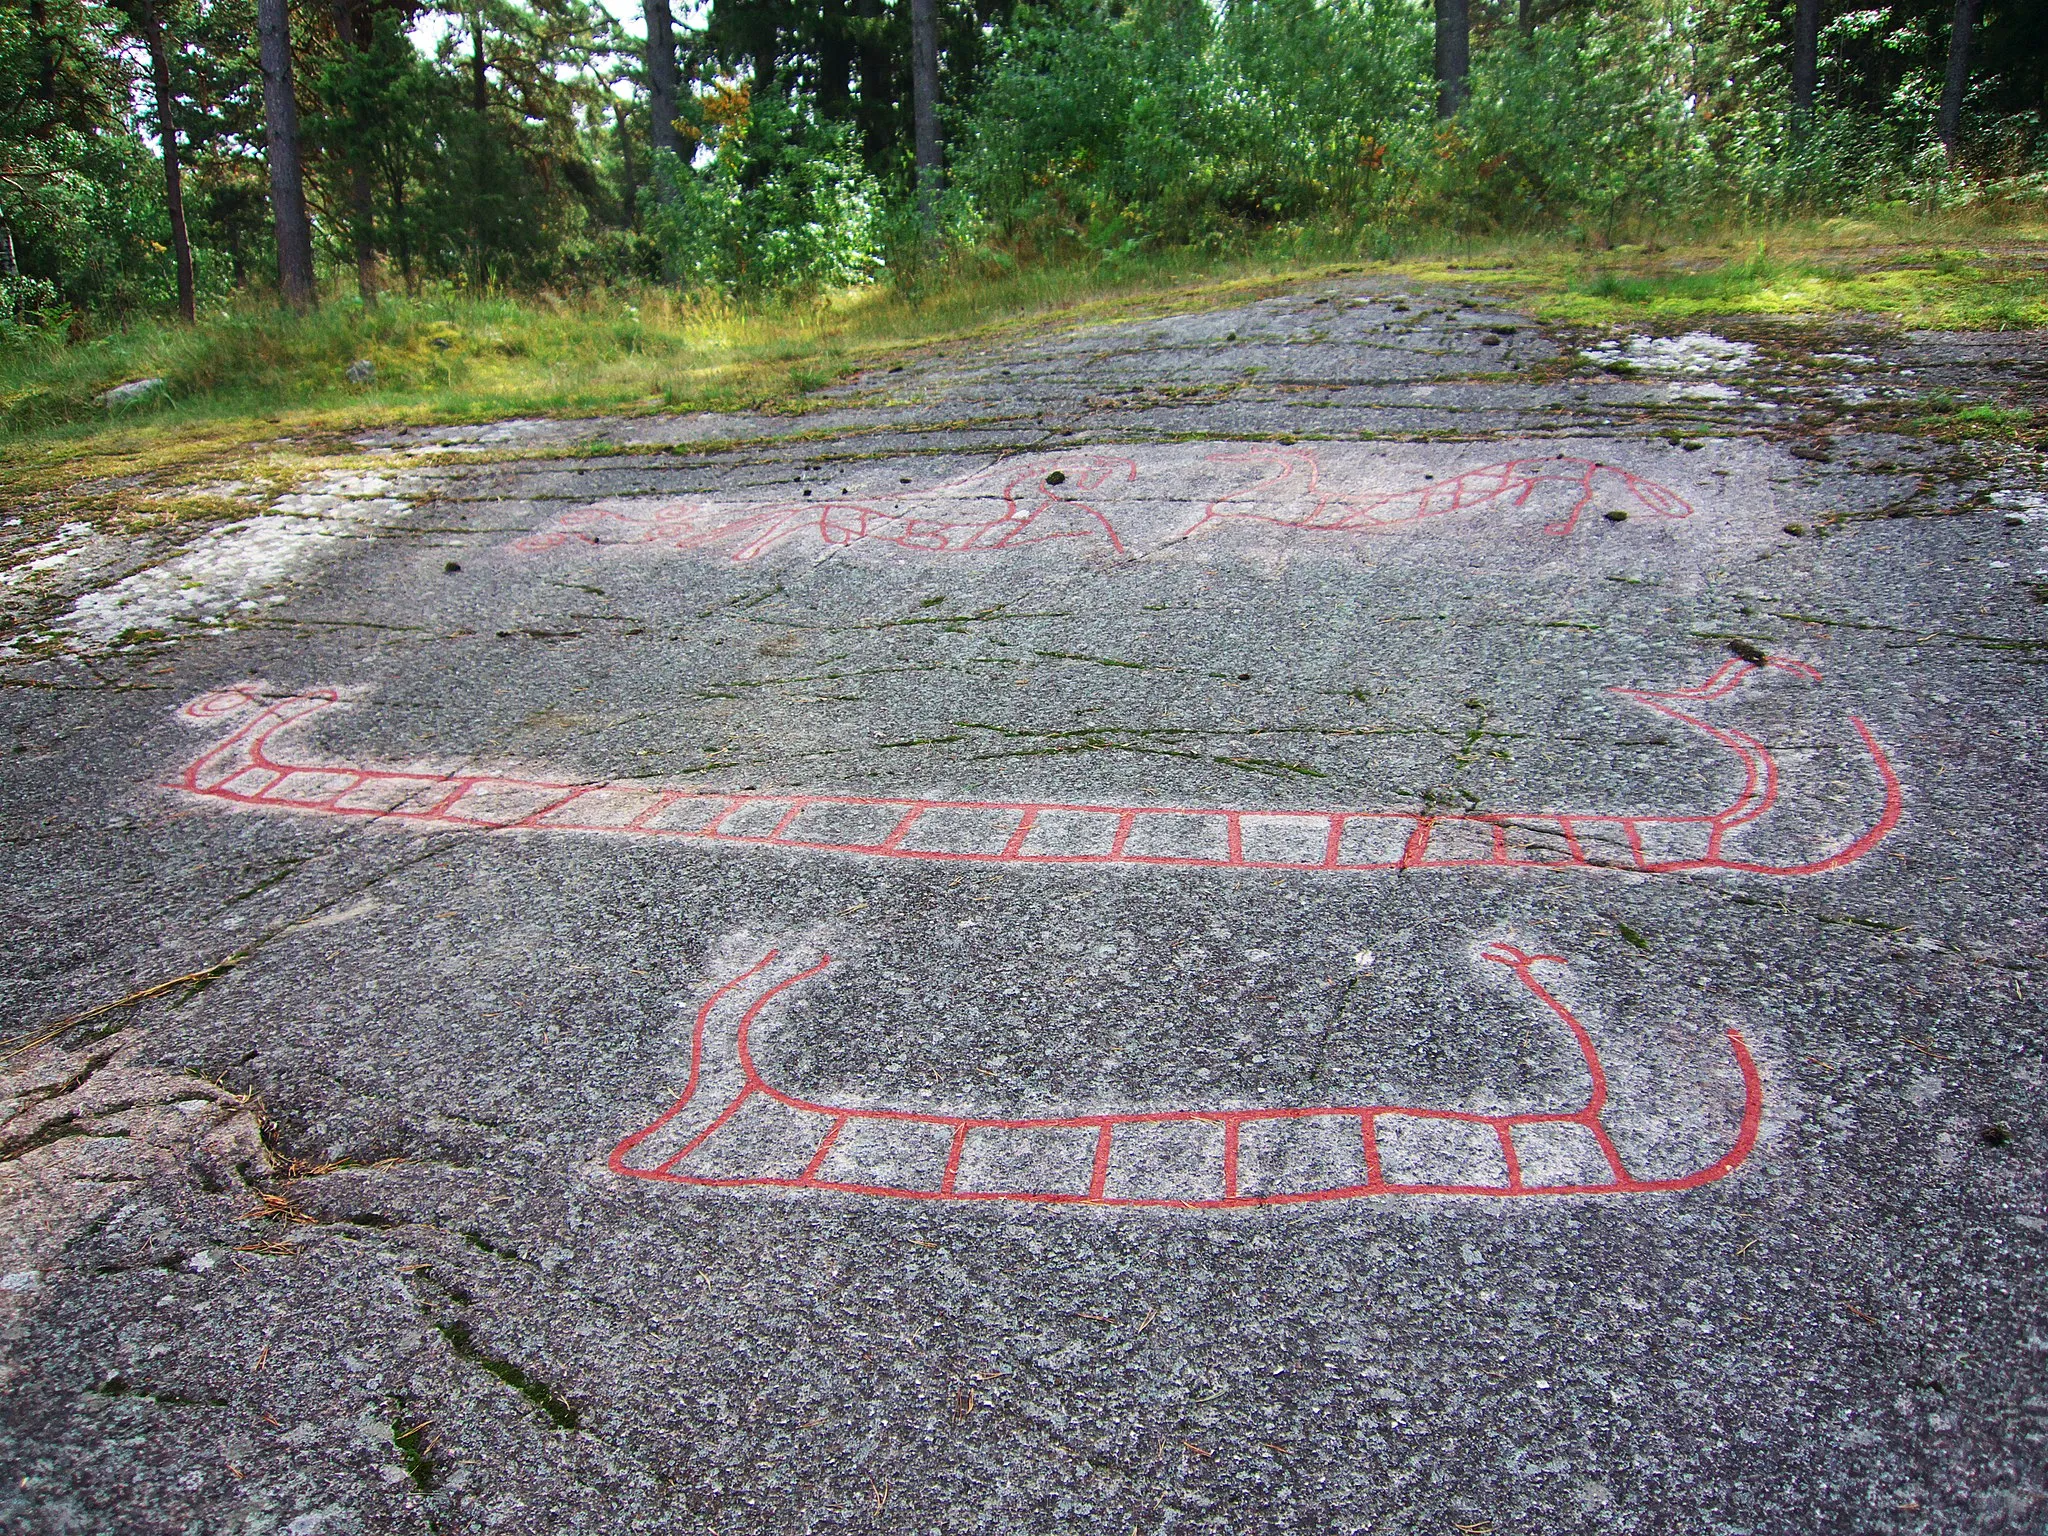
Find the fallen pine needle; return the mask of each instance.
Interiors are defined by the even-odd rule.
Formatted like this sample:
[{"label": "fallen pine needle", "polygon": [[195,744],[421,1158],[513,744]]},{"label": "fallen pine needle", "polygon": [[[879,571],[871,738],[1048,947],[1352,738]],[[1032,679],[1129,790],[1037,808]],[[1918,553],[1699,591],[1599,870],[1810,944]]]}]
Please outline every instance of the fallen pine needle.
[{"label": "fallen pine needle", "polygon": [[298,1246],[277,1240],[268,1240],[263,1242],[238,1246],[235,1252],[281,1257],[301,1257],[306,1250]]},{"label": "fallen pine needle", "polygon": [[256,1209],[243,1213],[241,1220],[252,1221],[276,1219],[299,1224],[314,1224],[316,1219],[300,1209],[287,1197],[281,1194],[265,1192],[258,1195],[261,1205]]},{"label": "fallen pine needle", "polygon": [[248,957],[247,949],[236,952],[205,968],[150,985],[118,999],[99,1005],[46,1026],[37,1033],[9,1049],[4,1060],[49,1043],[76,1026],[111,1012],[147,1001],[182,986],[195,984],[217,978]]}]

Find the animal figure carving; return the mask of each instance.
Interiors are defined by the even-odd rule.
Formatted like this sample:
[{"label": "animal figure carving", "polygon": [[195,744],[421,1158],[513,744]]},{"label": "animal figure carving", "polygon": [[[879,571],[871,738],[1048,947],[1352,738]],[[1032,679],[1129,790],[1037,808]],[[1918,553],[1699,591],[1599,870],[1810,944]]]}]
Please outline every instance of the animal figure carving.
[{"label": "animal figure carving", "polygon": [[1604,1122],[1610,1104],[1607,1074],[1589,1030],[1535,973],[1564,959],[1495,941],[1479,957],[1504,969],[1539,1009],[1569,1032],[1588,1077],[1584,1101],[1554,1110],[1501,1114],[1378,1103],[1344,1103],[1265,1108],[1197,1107],[1002,1117],[817,1102],[782,1090],[764,1076],[753,1056],[750,1034],[771,1001],[831,965],[829,954],[795,971],[774,950],[713,993],[694,1018],[688,1081],[674,1106],[613,1149],[608,1164],[618,1174],[702,1187],[765,1187],[910,1200],[1216,1208],[1294,1204],[1391,1195],[1539,1196],[1636,1194],[1691,1189],[1723,1178],[1742,1164],[1757,1140],[1763,1104],[1759,1071],[1739,1031],[1726,1036],[1744,1089],[1739,1124],[1728,1150],[1705,1166],[1679,1177],[1643,1178],[1631,1173]]},{"label": "animal figure carving", "polygon": [[566,513],[544,530],[515,542],[513,549],[529,554],[570,543],[659,545],[684,550],[730,545],[733,562],[749,562],[790,539],[811,531],[829,548],[877,541],[933,555],[1011,549],[1057,541],[1100,540],[1115,554],[1126,550],[1112,522],[1080,497],[1137,475],[1134,461],[1111,455],[1087,454],[1004,461],[990,468],[896,500],[810,500],[734,503],[689,500],[648,507],[627,503],[601,503]]},{"label": "animal figure carving", "polygon": [[1561,537],[1571,534],[1602,494],[1630,503],[1635,511],[1671,521],[1691,517],[1694,508],[1676,492],[1618,466],[1572,456],[1526,457],[1480,467],[1397,491],[1366,495],[1335,493],[1323,487],[1321,466],[1314,449],[1295,447],[1259,448],[1209,455],[1209,463],[1267,464],[1270,472],[1258,482],[1214,500],[1186,533],[1192,534],[1218,521],[1247,520],[1312,531],[1352,533],[1377,533],[1502,502],[1519,509],[1541,490],[1558,489],[1573,498],[1565,513],[1545,526],[1544,532]]},{"label": "animal figure carving", "polygon": [[1384,870],[1514,869],[1669,874],[1721,871],[1788,878],[1840,869],[1863,857],[1889,834],[1903,814],[1900,783],[1881,745],[1860,717],[1847,718],[1866,755],[1877,803],[1865,828],[1814,857],[1783,860],[1744,856],[1734,841],[1777,808],[1781,796],[1780,765],[1761,741],[1703,714],[1769,668],[1810,680],[1819,675],[1802,661],[1772,657],[1763,665],[1731,659],[1698,686],[1661,691],[1617,687],[1616,694],[1695,731],[1731,756],[1742,774],[1735,796],[1719,809],[1446,811],[1417,809],[1273,810],[724,791],[557,778],[516,772],[439,771],[305,759],[275,743],[279,733],[339,704],[340,692],[324,688],[273,700],[255,683],[224,690],[186,706],[185,717],[200,724],[248,717],[190,764],[170,787],[219,803],[283,813],[373,819],[400,826],[487,831],[543,831],[669,839],[701,845],[931,861],[1012,864],[1101,864],[1338,873]]}]

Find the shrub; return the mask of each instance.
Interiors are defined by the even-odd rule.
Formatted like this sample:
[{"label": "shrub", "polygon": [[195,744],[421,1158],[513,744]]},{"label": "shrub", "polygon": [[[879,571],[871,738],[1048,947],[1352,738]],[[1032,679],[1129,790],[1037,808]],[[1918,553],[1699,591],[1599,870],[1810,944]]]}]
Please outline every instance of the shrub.
[{"label": "shrub", "polygon": [[960,125],[957,176],[991,223],[1020,245],[1079,241],[1110,256],[1142,245],[1227,239],[1235,232],[1305,226],[1345,231],[1369,250],[1395,226],[1418,223],[1468,230],[1574,227],[1596,244],[1676,219],[1765,216],[1846,206],[1891,189],[1938,202],[1949,190],[1912,166],[1926,136],[1839,101],[1793,123],[1779,17],[1759,0],[1707,7],[1682,0],[1631,0],[1549,16],[1524,34],[1500,10],[1480,15],[1466,105],[1449,124],[1437,121],[1430,75],[1431,13],[1420,0],[1054,0],[1018,8]]},{"label": "shrub", "polygon": [[773,95],[746,104],[729,122],[717,127],[694,165],[665,152],[657,156],[651,183],[643,193],[643,221],[671,276],[688,288],[711,288],[739,294],[791,295],[871,281],[881,267],[880,187],[864,169],[849,126],[824,122],[806,100],[794,95]]}]

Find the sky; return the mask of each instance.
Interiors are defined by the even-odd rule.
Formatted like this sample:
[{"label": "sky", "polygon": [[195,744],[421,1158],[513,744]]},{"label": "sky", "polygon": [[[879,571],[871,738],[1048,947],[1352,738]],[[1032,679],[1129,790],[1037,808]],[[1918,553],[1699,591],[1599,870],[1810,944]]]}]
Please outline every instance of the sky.
[{"label": "sky", "polygon": [[[459,20],[445,12],[429,11],[423,13],[412,29],[412,37],[423,50],[431,53],[442,37],[459,29]],[[641,0],[599,0],[599,4],[637,41],[645,38],[645,26]],[[701,27],[709,7],[709,0],[671,0],[677,29]]]}]

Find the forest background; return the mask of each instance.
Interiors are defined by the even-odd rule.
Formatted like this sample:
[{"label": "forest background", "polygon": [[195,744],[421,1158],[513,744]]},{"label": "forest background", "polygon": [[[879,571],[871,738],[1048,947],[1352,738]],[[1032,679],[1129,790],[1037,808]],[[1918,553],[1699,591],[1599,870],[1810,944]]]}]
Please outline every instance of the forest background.
[{"label": "forest background", "polygon": [[[1569,307],[1782,307],[1801,290],[1841,309],[1884,308],[1881,263],[1828,264],[1813,233],[1959,220],[2037,228],[2048,199],[2048,4],[2010,0],[1402,0],[724,0],[683,16],[652,0],[626,24],[595,0],[6,0],[0,7],[0,433],[17,436],[106,422],[106,388],[142,374],[160,381],[135,402],[170,413],[328,405],[365,421],[405,400],[430,413],[759,402],[818,386],[870,351],[1151,282],[1490,248]],[[1936,321],[2028,327],[2048,320],[2039,266],[1932,249],[1903,294]],[[1689,240],[1719,254],[1662,264],[1641,258]]]}]

